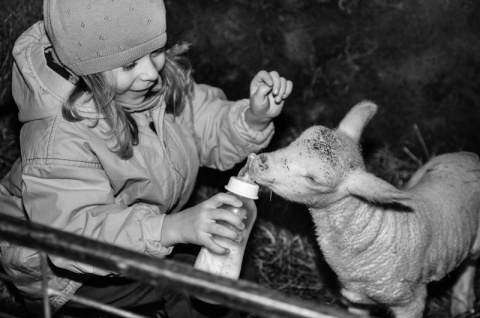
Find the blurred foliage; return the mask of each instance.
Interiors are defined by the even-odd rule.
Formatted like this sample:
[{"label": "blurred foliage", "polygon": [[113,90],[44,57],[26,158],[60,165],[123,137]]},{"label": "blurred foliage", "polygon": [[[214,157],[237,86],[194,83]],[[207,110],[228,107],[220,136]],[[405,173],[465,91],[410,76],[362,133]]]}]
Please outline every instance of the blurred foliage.
[{"label": "blurred foliage", "polygon": [[18,136],[20,125],[16,117],[16,107],[11,95],[11,73],[13,61],[11,52],[15,41],[20,35],[24,31],[34,23],[42,18],[42,1],[24,0],[14,1],[4,0],[0,0],[0,103],[0,176],[4,175],[14,161],[19,155]]}]

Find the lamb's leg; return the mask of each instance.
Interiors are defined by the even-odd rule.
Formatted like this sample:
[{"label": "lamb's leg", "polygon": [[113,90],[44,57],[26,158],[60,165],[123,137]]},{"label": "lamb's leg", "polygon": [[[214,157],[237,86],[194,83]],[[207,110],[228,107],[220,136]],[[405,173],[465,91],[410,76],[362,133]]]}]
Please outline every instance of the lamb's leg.
[{"label": "lamb's leg", "polygon": [[424,312],[427,293],[427,290],[425,285],[418,287],[415,292],[415,298],[411,301],[402,305],[391,307],[390,308],[394,314],[395,318],[419,318],[423,317],[423,312]]},{"label": "lamb's leg", "polygon": [[468,259],[470,260],[465,261],[459,269],[459,277],[452,289],[452,296],[450,309],[452,317],[456,317],[461,314],[465,312],[473,309],[474,305],[475,297],[474,286],[474,280],[476,265],[476,261]]}]

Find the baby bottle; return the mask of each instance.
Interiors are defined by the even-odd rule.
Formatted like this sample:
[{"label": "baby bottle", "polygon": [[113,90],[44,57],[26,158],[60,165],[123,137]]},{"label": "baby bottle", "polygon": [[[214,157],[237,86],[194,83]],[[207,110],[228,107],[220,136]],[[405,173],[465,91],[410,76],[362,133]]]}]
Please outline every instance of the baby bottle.
[{"label": "baby bottle", "polygon": [[[256,155],[252,153],[248,157],[247,163],[244,168],[240,171],[237,177],[231,177],[228,183],[225,187],[231,195],[235,196],[244,203],[240,208],[225,204],[218,209],[226,209],[237,215],[243,220],[245,227],[241,232],[241,238],[236,241],[223,237],[214,235],[212,239],[221,246],[230,250],[229,254],[221,255],[214,253],[203,247],[200,251],[195,263],[194,268],[229,278],[238,280],[240,272],[247,241],[257,216],[257,211],[254,199],[258,199],[258,192],[259,186],[253,182],[249,173],[249,169]],[[221,221],[217,221],[218,223],[231,228],[237,232],[241,231],[227,222]],[[206,300],[202,298],[202,300],[212,303],[214,302]]]}]

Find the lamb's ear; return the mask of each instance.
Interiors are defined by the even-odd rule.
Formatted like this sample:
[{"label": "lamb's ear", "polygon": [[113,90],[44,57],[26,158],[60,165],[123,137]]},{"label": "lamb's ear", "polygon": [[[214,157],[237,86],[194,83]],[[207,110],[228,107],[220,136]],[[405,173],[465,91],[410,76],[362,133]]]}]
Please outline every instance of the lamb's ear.
[{"label": "lamb's ear", "polygon": [[343,132],[353,139],[358,142],[365,127],[370,120],[375,114],[377,110],[378,106],[374,103],[369,101],[362,101],[354,106],[347,114],[340,123],[337,130]]},{"label": "lamb's ear", "polygon": [[365,171],[359,170],[353,172],[346,179],[344,185],[347,191],[352,195],[360,197],[369,202],[383,204],[399,204],[406,207],[410,207],[412,198],[408,192],[400,190],[387,182]]}]

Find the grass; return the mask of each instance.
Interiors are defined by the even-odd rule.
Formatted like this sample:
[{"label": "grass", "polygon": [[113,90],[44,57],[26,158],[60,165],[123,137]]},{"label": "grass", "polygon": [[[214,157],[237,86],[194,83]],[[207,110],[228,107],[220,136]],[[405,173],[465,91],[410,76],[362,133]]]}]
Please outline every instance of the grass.
[{"label": "grass", "polygon": [[[276,70],[294,82],[294,91],[280,117],[276,119],[276,135],[265,152],[286,146],[306,128],[317,123],[333,128],[353,104],[363,99],[373,100],[380,105],[380,110],[365,131],[362,144],[368,170],[397,186],[402,186],[416,168],[437,153],[464,150],[480,153],[480,134],[476,131],[480,117],[480,76],[480,37],[480,4],[473,0],[443,1],[386,0],[352,1],[348,11],[340,11],[336,1],[276,0],[253,1],[241,0],[212,1],[166,0],[168,16],[169,43],[179,40],[193,42],[191,57],[197,81],[221,87],[232,100],[247,97],[250,79],[261,69]],[[335,276],[324,260],[315,240],[311,219],[305,207],[288,202],[262,189],[258,203],[259,216],[251,236],[246,260],[257,269],[257,281],[264,286],[314,301],[340,307],[346,306],[338,295]],[[1,59],[0,76],[0,176],[4,176],[19,154],[19,125],[10,87],[12,62],[11,51],[15,39],[34,22],[41,19],[42,0],[0,0]],[[201,201],[222,190],[229,177],[239,172],[237,167],[224,173],[202,169],[192,202]],[[449,280],[431,285],[425,317],[448,317]],[[480,292],[477,286],[476,313],[467,313],[462,318],[480,317]]]}]

